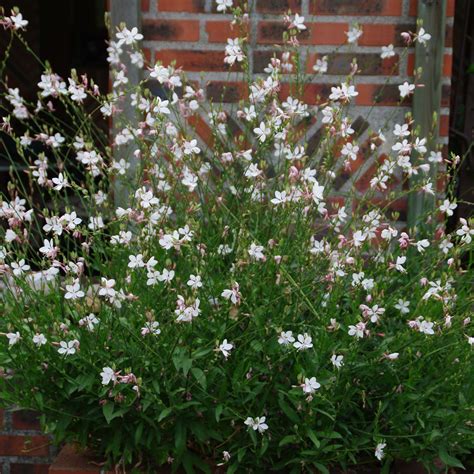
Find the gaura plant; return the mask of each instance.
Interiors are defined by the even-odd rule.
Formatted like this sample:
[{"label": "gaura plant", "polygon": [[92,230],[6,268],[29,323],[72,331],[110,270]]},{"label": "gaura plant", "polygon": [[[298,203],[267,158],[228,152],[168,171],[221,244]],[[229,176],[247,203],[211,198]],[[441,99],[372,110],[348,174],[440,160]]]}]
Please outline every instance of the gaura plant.
[{"label": "gaura plant", "polygon": [[[474,227],[462,218],[449,233],[445,221],[454,212],[453,179],[442,194],[430,177],[432,166],[447,175],[461,160],[426,148],[430,137],[420,137],[410,115],[400,124],[388,117],[382,130],[370,132],[365,143],[356,142],[350,105],[357,93],[357,63],[352,63],[349,75],[313,108],[303,101],[306,79],[297,36],[306,28],[303,16],[287,14],[282,53],[274,56],[262,77],[249,74],[246,10],[232,6],[232,0],[217,0],[217,10],[232,13],[236,37],[227,41],[225,62],[247,80],[247,95],[236,107],[205,101],[202,93],[175,65],[149,64],[139,46],[142,34],[122,24],[108,46],[113,88],[107,94],[85,76],[59,77],[47,63],[38,85],[37,100],[30,102],[2,78],[2,124],[12,159],[24,164],[25,171],[12,167],[11,182],[1,201],[0,275],[3,283],[0,325],[0,390],[3,404],[39,410],[44,427],[59,442],[77,443],[116,465],[151,471],[163,463],[192,472],[209,472],[218,464],[228,472],[328,472],[331,468],[374,462],[387,473],[393,460],[418,460],[429,466],[439,459],[447,466],[461,466],[473,448],[472,292]],[[432,201],[413,228],[406,227],[393,207],[415,192]],[[383,155],[364,194],[353,185],[359,170],[343,188],[336,186],[339,178],[364,160]],[[16,9],[0,19],[12,38],[28,47],[21,33],[28,23]],[[144,81],[130,85],[124,60],[144,70]],[[309,149],[306,132],[314,121],[322,123],[318,145]],[[196,132],[197,116],[206,116],[213,130],[206,141]],[[407,42],[428,42],[431,36],[419,25],[417,33],[404,33]],[[401,101],[420,84],[400,84]],[[324,74],[328,66],[324,56],[315,64],[315,74]],[[355,25],[347,34],[352,44],[363,32]],[[130,105],[136,111],[134,121],[121,112]],[[102,125],[112,120],[114,133],[107,136]],[[382,58],[394,55],[394,47],[382,47]],[[160,95],[153,95],[149,85],[160,86]]]}]

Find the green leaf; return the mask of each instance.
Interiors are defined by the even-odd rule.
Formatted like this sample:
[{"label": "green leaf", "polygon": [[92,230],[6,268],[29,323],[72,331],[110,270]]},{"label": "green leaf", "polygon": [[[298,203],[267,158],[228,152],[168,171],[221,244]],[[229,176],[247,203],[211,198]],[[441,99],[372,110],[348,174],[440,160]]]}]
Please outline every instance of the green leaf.
[{"label": "green leaf", "polygon": [[224,408],[222,404],[219,404],[215,409],[215,416],[216,422],[219,422],[221,414],[222,414]]},{"label": "green leaf", "polygon": [[282,397],[280,397],[279,400],[279,405],[282,410],[289,419],[293,422],[298,424],[300,420],[295,410],[294,410],[284,401]]},{"label": "green leaf", "polygon": [[463,469],[465,469],[465,468],[461,462],[456,458],[448,454],[446,450],[442,448],[439,452],[439,456],[443,463],[447,465],[448,466],[455,467]]},{"label": "green leaf", "polygon": [[114,404],[110,402],[106,402],[102,407],[103,414],[106,420],[107,424],[109,425],[113,418]]},{"label": "green leaf", "polygon": [[312,463],[321,473],[322,474],[330,474],[330,472],[325,466],[318,462],[312,462]]},{"label": "green leaf", "polygon": [[281,447],[292,443],[296,443],[298,440],[299,439],[298,436],[294,435],[288,435],[283,438],[282,438],[278,446]]},{"label": "green leaf", "polygon": [[172,413],[172,408],[164,408],[160,413],[158,417],[158,422],[160,422],[161,421]]},{"label": "green leaf", "polygon": [[144,425],[143,421],[141,421],[138,426],[136,430],[135,429],[134,438],[135,444],[139,444],[141,440],[143,432]]},{"label": "green leaf", "polygon": [[265,435],[262,439],[262,444],[260,452],[260,456],[263,456],[267,450],[269,446],[269,441],[267,437]]},{"label": "green leaf", "polygon": [[321,444],[313,430],[309,429],[307,430],[307,434],[311,441],[312,441],[316,448],[318,448],[322,445]]},{"label": "green leaf", "polygon": [[178,420],[175,427],[175,445],[176,449],[179,454],[183,453],[186,447],[186,427],[182,421],[183,420]]},{"label": "green leaf", "polygon": [[191,373],[195,378],[200,385],[205,389],[207,388],[207,382],[205,373],[199,368],[196,367],[191,369]]}]

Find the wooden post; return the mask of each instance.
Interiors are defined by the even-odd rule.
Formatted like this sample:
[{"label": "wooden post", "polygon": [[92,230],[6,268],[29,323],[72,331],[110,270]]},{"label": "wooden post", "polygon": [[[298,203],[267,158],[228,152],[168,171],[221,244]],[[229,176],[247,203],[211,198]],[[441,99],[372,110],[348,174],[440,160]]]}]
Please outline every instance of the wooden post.
[{"label": "wooden post", "polygon": [[[441,99],[441,85],[444,49],[446,6],[447,0],[418,0],[418,28],[423,27],[425,31],[431,35],[431,39],[426,44],[416,43],[415,52],[415,72],[421,67],[422,72],[418,82],[424,86],[415,88],[413,103],[413,113],[414,125],[419,132],[420,137],[426,137],[428,152],[436,149],[439,137],[439,122]],[[422,219],[428,210],[433,209],[435,202],[435,196],[431,196],[426,193],[418,192],[410,194],[408,202],[408,225],[411,230],[418,229],[424,225]],[[436,193],[438,172],[436,164],[430,163],[431,169],[429,175]],[[422,173],[410,179],[410,188],[415,186],[427,177]],[[415,152],[412,158],[413,163],[418,158]]]},{"label": "wooden post", "polygon": [[[121,159],[125,160],[131,165],[123,179],[118,176],[114,186],[115,206],[128,207],[129,203],[129,190],[125,182],[135,177],[138,162],[133,153],[135,149],[132,141],[130,144],[124,145],[114,151],[114,158],[117,162]],[[113,36],[122,22],[126,25],[129,30],[136,26],[140,32],[141,29],[140,12],[140,0],[110,0],[110,13],[112,32]],[[125,101],[121,101],[118,105],[122,112],[114,118],[112,127],[113,138],[123,127],[119,124],[128,123],[135,129],[139,121],[129,99]],[[127,69],[127,77],[129,81],[127,87],[132,88],[140,83],[141,77],[141,71],[137,66],[132,64],[127,54],[123,54],[122,60]]]}]

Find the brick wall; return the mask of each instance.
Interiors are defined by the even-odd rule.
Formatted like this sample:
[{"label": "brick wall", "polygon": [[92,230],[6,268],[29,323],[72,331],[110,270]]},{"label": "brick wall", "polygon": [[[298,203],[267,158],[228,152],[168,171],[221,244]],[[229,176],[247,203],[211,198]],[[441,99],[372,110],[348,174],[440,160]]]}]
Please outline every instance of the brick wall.
[{"label": "brick wall", "polygon": [[41,433],[38,417],[35,413],[25,410],[10,410],[6,411],[0,410],[0,474],[47,474],[49,465],[55,456],[56,452],[48,437]]},{"label": "brick wall", "polygon": [[[309,104],[317,104],[319,95],[327,97],[331,86],[339,83],[349,71],[351,61],[355,57],[362,73],[356,77],[358,95],[351,113],[358,126],[356,130],[362,151],[370,130],[377,130],[385,125],[388,120],[402,122],[405,113],[412,108],[408,99],[400,107],[398,86],[413,75],[414,63],[414,47],[407,55],[403,55],[402,31],[416,31],[417,0],[255,0],[250,2],[251,10],[248,35],[251,47],[250,67],[254,74],[261,74],[281,42],[283,27],[282,14],[289,9],[304,16],[307,30],[298,37],[304,46],[303,53],[309,73],[318,57],[328,55],[329,65],[328,74],[314,77],[304,97]],[[215,12],[215,0],[142,0],[142,25],[145,38],[144,44],[148,57],[168,64],[173,61],[187,71],[190,78],[198,83],[210,100],[226,102],[229,107],[243,97],[245,89],[235,68],[230,71],[223,61],[226,39],[238,36],[230,27],[231,16]],[[455,1],[448,0],[447,12],[440,131],[442,143],[447,144],[449,117],[450,83],[452,56],[452,34]],[[375,169],[373,160],[363,160],[362,153],[349,174],[343,175],[337,185],[342,190],[354,184],[361,193],[366,190]],[[345,33],[353,23],[358,23],[364,31],[356,46],[347,46]],[[317,145],[319,124],[315,122],[308,132],[308,147]],[[388,59],[380,59],[381,46],[395,45],[396,56]],[[203,116],[199,124],[199,131],[204,138],[209,132]],[[405,220],[404,205],[401,204],[401,219]],[[375,101],[376,105],[365,119]],[[390,84],[384,86],[390,76]]]}]

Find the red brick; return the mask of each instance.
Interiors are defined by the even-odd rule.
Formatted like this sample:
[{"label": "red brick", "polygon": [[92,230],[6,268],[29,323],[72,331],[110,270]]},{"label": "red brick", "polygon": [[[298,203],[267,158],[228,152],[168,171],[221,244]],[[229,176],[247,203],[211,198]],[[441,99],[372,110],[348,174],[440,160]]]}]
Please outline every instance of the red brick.
[{"label": "red brick", "polygon": [[199,136],[209,147],[213,147],[213,137],[212,130],[204,119],[198,114],[193,114],[186,119],[190,125],[196,132]]},{"label": "red brick", "polygon": [[[400,95],[398,85],[394,84],[387,85],[375,84],[358,84],[355,89],[360,93],[356,98],[356,104],[365,106],[378,105],[395,106],[399,105]],[[408,97],[403,101],[402,106],[408,106],[411,102],[411,97]]]},{"label": "red brick", "polygon": [[[442,75],[445,77],[451,77],[452,73],[452,69],[453,57],[449,54],[445,54],[443,58],[443,66]],[[407,60],[407,76],[414,76],[415,58],[415,54],[409,54]]]},{"label": "red brick", "polygon": [[402,0],[311,0],[310,5],[310,13],[316,15],[365,15],[388,16],[399,16],[402,12]]},{"label": "red brick", "polygon": [[402,31],[412,31],[416,28],[414,24],[370,24],[361,24],[363,32],[362,36],[358,40],[358,44],[362,46],[385,46],[389,44],[393,44],[396,46],[405,46],[404,42],[401,36]]},{"label": "red brick", "polygon": [[141,0],[141,11],[144,12],[148,12],[150,8],[150,0]]},{"label": "red brick", "polygon": [[49,464],[35,464],[15,463],[10,465],[10,474],[48,474],[49,470]]},{"label": "red brick", "polygon": [[[328,69],[327,74],[334,75],[346,75],[350,72],[352,60],[356,59],[357,64],[360,71],[360,75],[398,75],[398,54],[390,58],[382,59],[379,53],[337,53],[328,55]],[[309,54],[307,65],[307,73],[313,72],[312,68],[318,58],[324,55],[313,55]]]},{"label": "red brick", "polygon": [[440,118],[440,126],[439,133],[441,137],[445,137],[449,136],[449,115],[441,115]]},{"label": "red brick", "polygon": [[[224,64],[224,51],[205,51],[183,50],[176,50],[164,49],[156,52],[155,59],[162,62],[163,64],[168,65],[175,61],[177,67],[181,67],[186,71],[194,72],[207,71],[226,71],[230,68]],[[234,66],[232,70],[238,71],[240,69]]]},{"label": "red brick", "polygon": [[248,31],[244,31],[239,27],[232,26],[230,21],[208,21],[206,24],[206,31],[208,35],[208,41],[211,43],[226,43],[228,38],[240,38],[244,35],[248,35]]},{"label": "red brick", "polygon": [[180,12],[203,13],[205,10],[205,0],[158,0],[158,11],[167,12]]},{"label": "red brick", "polygon": [[[340,45],[345,43],[347,39],[345,32],[348,31],[348,24],[344,23],[307,23],[307,28],[304,32],[298,35],[298,40],[303,44],[326,45]],[[258,26],[258,42],[265,44],[281,44],[283,32],[287,29],[282,22],[270,21],[261,21]]]},{"label": "red brick", "polygon": [[200,32],[199,31],[199,22],[194,20],[143,20],[142,30],[145,40],[162,41],[188,41],[190,42],[199,41]]},{"label": "red brick", "polygon": [[19,410],[12,412],[12,425],[14,430],[40,430],[39,416],[36,412],[28,410]]},{"label": "red brick", "polygon": [[245,98],[246,94],[246,84],[238,82],[231,82],[213,81],[207,85],[206,91],[208,99],[214,102],[225,103],[232,103],[237,102]]},{"label": "red brick", "polygon": [[5,435],[0,435],[0,456],[47,456],[49,453],[49,447],[50,441],[48,437],[44,436],[27,436]]},{"label": "red brick", "polygon": [[[2,409],[0,409],[0,431],[3,430],[4,426],[4,410]],[[1,469],[0,471],[1,473]]]},{"label": "red brick", "polygon": [[95,473],[100,474],[102,471],[98,464],[98,460],[93,458],[86,453],[80,452],[70,445],[66,445],[61,450],[49,469],[49,474],[91,474]]},{"label": "red brick", "polygon": [[290,10],[294,13],[294,12],[301,13],[301,0],[257,0],[256,10],[260,13],[266,13],[279,14],[284,13]]}]

